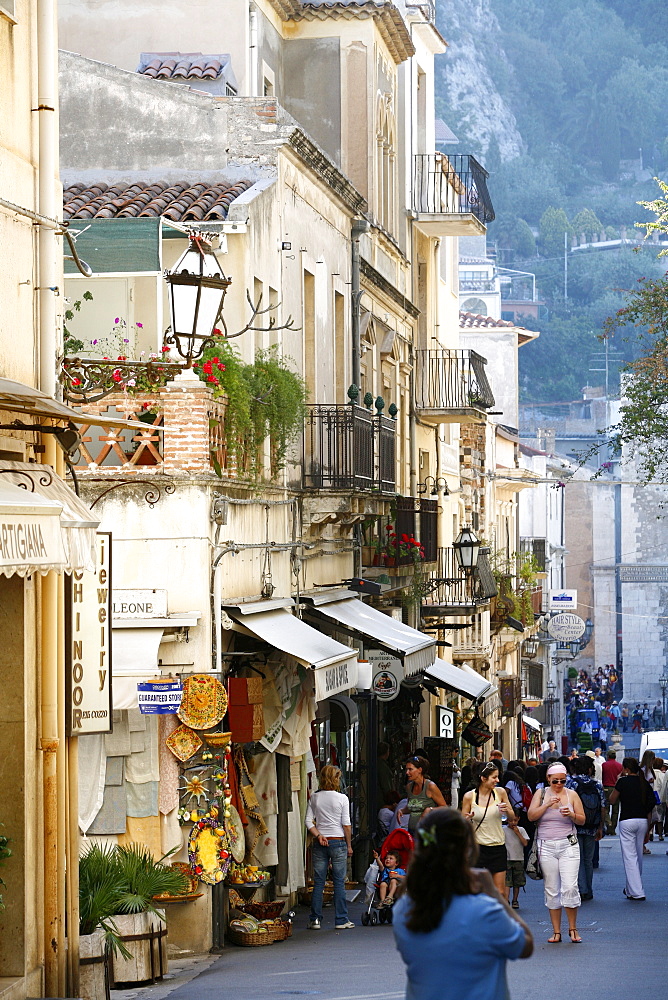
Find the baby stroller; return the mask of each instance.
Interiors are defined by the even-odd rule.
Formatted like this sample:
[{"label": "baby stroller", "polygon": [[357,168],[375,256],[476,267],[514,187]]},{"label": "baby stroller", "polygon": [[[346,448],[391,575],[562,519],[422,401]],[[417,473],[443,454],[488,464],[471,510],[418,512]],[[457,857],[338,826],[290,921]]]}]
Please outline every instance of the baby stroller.
[{"label": "baby stroller", "polygon": [[[369,871],[376,869],[376,874],[370,885],[371,891],[368,895],[365,911],[361,915],[362,926],[392,923],[392,907],[381,907],[378,889],[380,884],[380,874],[374,862]],[[379,852],[382,862],[390,851],[397,856],[400,867],[407,869],[413,849],[413,838],[407,830],[400,828],[395,828],[385,839]]]}]

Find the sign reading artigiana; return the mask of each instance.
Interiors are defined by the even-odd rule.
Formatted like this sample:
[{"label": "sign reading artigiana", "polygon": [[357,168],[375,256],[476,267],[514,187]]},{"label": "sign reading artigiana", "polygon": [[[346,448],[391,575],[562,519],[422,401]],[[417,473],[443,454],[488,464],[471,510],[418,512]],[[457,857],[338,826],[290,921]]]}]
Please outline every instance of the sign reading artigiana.
[{"label": "sign reading artigiana", "polygon": [[67,648],[68,652],[68,692],[67,720],[69,736],[112,732],[111,656],[111,533],[99,532],[97,536],[97,567],[95,572],[75,571],[71,579]]}]

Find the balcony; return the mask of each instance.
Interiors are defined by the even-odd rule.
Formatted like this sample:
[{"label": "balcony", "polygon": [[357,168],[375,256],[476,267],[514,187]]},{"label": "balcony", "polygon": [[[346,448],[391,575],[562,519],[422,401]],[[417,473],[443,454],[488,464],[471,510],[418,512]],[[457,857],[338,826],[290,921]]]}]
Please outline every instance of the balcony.
[{"label": "balcony", "polygon": [[487,185],[488,173],[472,155],[447,155],[440,153],[415,154],[413,158],[413,215],[417,228],[426,235],[431,237],[481,235],[486,232],[486,224],[494,219],[494,211]]},{"label": "balcony", "polygon": [[454,548],[446,547],[437,549],[437,568],[433,571],[427,584],[421,611],[423,619],[431,619],[473,614],[479,606],[487,603],[498,592],[488,558],[489,549],[480,549],[478,563],[472,574],[465,575],[459,565]]},{"label": "balcony", "polygon": [[488,609],[474,613],[469,628],[455,630],[452,634],[452,655],[453,659],[461,660],[487,658],[491,655],[490,615]]},{"label": "balcony", "polygon": [[472,350],[464,349],[459,350],[440,348],[417,350],[416,355],[416,406],[421,416],[442,423],[466,423],[484,421],[487,411],[496,404],[485,370],[486,359]]},{"label": "balcony", "polygon": [[389,417],[373,414],[366,408],[353,404],[309,405],[305,424],[304,447],[304,486],[311,489],[344,491],[375,490],[384,493],[394,493],[396,486],[396,423]]}]

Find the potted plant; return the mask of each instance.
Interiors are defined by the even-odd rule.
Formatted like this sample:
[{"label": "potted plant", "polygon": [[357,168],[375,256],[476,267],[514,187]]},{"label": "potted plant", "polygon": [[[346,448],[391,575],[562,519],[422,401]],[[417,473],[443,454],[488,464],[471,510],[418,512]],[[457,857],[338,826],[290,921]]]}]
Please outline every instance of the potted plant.
[{"label": "potted plant", "polygon": [[99,846],[94,843],[81,855],[79,868],[81,996],[85,1000],[100,1000],[104,990],[104,962],[109,959],[112,981],[123,983],[138,983],[162,976],[167,970],[166,943],[166,928],[164,912],[156,907],[154,896],[166,893],[176,895],[184,891],[188,881],[183,874],[164,863],[164,857],[156,861],[148,848],[140,844]]}]

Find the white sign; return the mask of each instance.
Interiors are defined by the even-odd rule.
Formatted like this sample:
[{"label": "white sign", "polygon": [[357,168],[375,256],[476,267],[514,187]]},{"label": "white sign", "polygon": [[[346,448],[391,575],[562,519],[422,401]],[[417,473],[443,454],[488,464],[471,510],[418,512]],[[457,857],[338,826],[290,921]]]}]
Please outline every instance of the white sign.
[{"label": "white sign", "polygon": [[121,589],[112,591],[112,617],[117,619],[167,618],[167,590],[139,590]]},{"label": "white sign", "polygon": [[377,650],[366,650],[365,655],[372,668],[372,683],[371,690],[373,694],[381,700],[386,701],[394,700],[398,695],[404,675],[403,664],[400,660],[383,651]]},{"label": "white sign", "polygon": [[549,610],[560,612],[573,612],[577,611],[578,602],[577,599],[577,590],[565,590],[551,590],[549,596]]},{"label": "white sign", "polygon": [[443,738],[455,738],[455,716],[453,711],[444,706],[439,705],[436,707],[437,719],[437,736]]},{"label": "white sign", "polygon": [[315,670],[315,701],[322,701],[332,696],[348,690],[357,685],[357,660],[346,660],[346,661],[328,666],[320,667]]},{"label": "white sign", "polygon": [[64,564],[64,555],[59,516],[36,516],[13,514],[7,513],[0,516],[0,566],[12,569],[16,567],[57,567]]},{"label": "white sign", "polygon": [[560,641],[567,641],[579,639],[584,634],[585,628],[585,623],[578,615],[567,613],[555,615],[549,619],[547,627],[549,633],[551,637]]},{"label": "white sign", "polygon": [[96,572],[74,571],[72,575],[67,649],[69,658],[67,724],[69,735],[77,735],[112,732],[111,654],[111,533],[98,532],[96,537],[97,567]]}]

